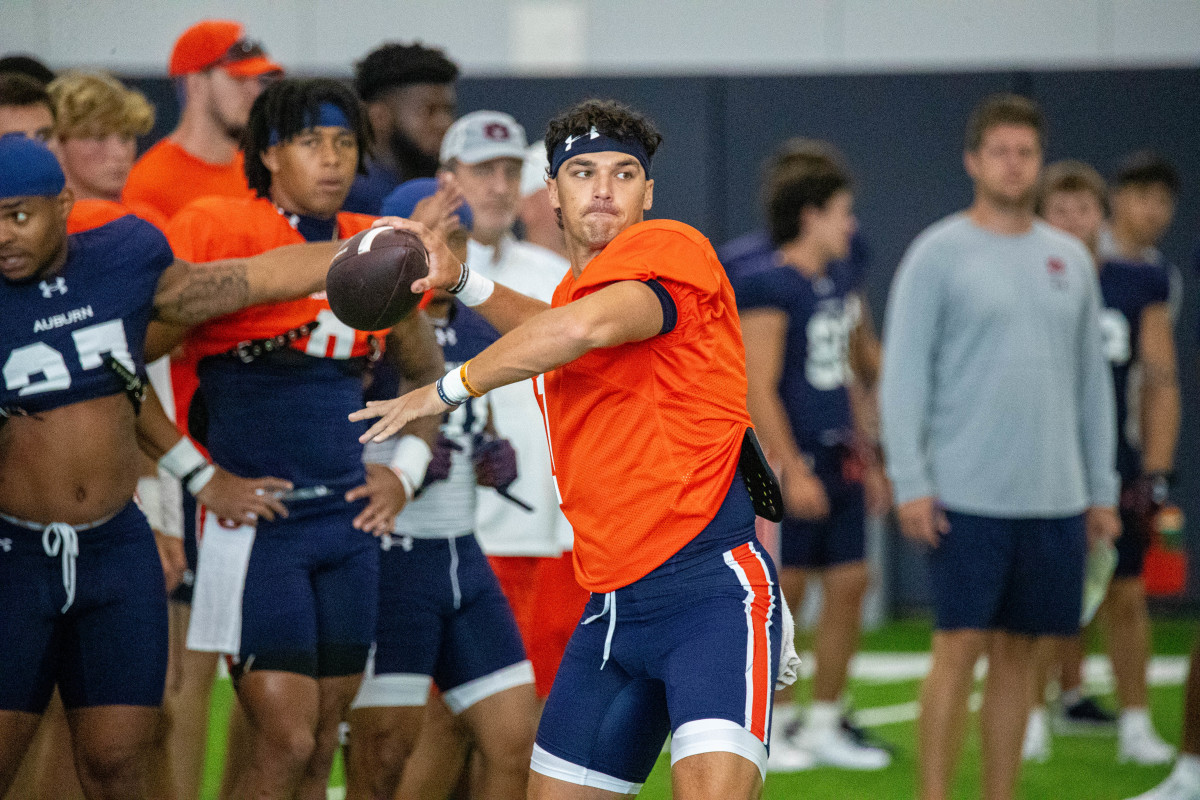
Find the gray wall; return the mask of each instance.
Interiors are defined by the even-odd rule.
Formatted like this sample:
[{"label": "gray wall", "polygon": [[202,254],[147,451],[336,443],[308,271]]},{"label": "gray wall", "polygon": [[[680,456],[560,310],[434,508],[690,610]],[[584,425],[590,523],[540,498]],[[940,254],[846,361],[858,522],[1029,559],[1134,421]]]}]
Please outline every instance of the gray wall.
[{"label": "gray wall", "polygon": [[348,74],[352,62],[384,40],[417,38],[442,46],[472,74],[704,74],[740,72],[857,71],[1075,66],[1200,65],[1200,4],[1194,0],[744,0],[464,0],[158,0],[0,0],[0,51],[25,50],[42,55],[56,68],[77,65],[114,69],[129,74],[162,75],[173,39],[192,22],[205,17],[240,18],[286,67],[300,73]]}]

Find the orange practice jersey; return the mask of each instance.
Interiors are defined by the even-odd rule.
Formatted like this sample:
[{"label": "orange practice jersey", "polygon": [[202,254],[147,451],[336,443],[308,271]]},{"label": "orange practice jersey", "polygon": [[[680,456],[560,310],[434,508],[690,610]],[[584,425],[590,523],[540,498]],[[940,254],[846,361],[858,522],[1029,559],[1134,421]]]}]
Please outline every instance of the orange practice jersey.
[{"label": "orange practice jersey", "polygon": [[233,161],[227,164],[213,164],[198,158],[170,139],[164,138],[154,145],[135,163],[124,189],[122,200],[136,209],[140,203],[156,209],[168,219],[194,200],[211,195],[230,197],[252,197],[244,172],[242,153],[238,152]]},{"label": "orange practice jersey", "polygon": [[152,224],[160,230],[166,230],[166,218],[150,207],[132,208],[122,203],[96,199],[81,199],[75,201],[67,221],[67,233],[73,234],[99,227],[123,216],[132,214]]},{"label": "orange practice jersey", "polygon": [[[168,226],[168,239],[178,257],[188,261],[199,262],[252,256],[287,245],[304,243],[304,239],[268,199],[207,197],[194,202],[177,214]],[[295,339],[291,347],[318,357],[347,358],[365,355],[369,352],[368,333],[353,330],[338,320],[331,311],[324,292],[295,300],[255,306],[204,323],[189,332],[188,356],[199,358],[228,351],[241,342],[272,337],[315,320],[321,324],[312,335]],[[346,238],[370,227],[375,217],[341,212],[338,216],[338,237]],[[381,341],[388,330],[374,332]]]},{"label": "orange practice jersey", "polygon": [[745,429],[750,426],[744,353],[734,293],[710,243],[696,229],[676,221],[658,220],[635,224],[620,234],[575,277],[570,272],[554,292],[552,305],[557,308],[618,281],[658,279],[677,305],[678,321],[672,332],[639,342],[594,350],[535,381],[546,420],[554,470],[565,513],[575,532],[574,557],[578,582],[592,592],[608,592],[631,583],[655,569],[695,537],[714,517],[733,481]]}]

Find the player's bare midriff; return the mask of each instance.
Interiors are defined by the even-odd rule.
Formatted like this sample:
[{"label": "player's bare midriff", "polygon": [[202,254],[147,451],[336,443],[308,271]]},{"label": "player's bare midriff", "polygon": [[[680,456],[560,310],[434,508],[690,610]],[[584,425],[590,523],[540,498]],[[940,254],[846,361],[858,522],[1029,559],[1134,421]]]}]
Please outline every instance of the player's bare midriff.
[{"label": "player's bare midriff", "polygon": [[112,515],[125,506],[136,488],[139,455],[134,427],[136,419],[130,401],[122,394],[87,400],[40,413],[35,416],[10,418],[0,429],[0,512],[25,520],[46,524],[57,521],[79,526]]}]

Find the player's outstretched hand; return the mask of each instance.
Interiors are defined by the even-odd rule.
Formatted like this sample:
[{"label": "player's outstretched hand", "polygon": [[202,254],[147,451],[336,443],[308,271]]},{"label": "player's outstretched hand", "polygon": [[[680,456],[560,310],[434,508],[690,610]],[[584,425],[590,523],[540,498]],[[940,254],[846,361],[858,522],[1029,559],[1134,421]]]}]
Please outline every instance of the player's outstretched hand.
[{"label": "player's outstretched hand", "polygon": [[382,401],[369,401],[366,408],[349,414],[350,421],[378,419],[366,433],[359,437],[359,441],[364,444],[369,441],[382,442],[399,432],[408,422],[421,417],[443,414],[453,408],[442,401],[437,393],[436,384],[431,384],[393,399]]},{"label": "player's outstretched hand", "polygon": [[156,530],[154,534],[155,540],[163,570],[167,594],[173,592],[181,583],[187,567],[185,552],[182,538],[165,535]]},{"label": "player's outstretched hand", "polygon": [[287,510],[278,495],[293,488],[289,481],[271,477],[248,479],[233,475],[217,466],[213,477],[196,496],[196,501],[210,510],[220,518],[244,524],[253,524],[260,518],[273,521],[277,516],[287,517]]},{"label": "player's outstretched hand", "polygon": [[462,275],[462,264],[450,250],[443,232],[418,222],[404,218],[391,216],[379,218],[373,223],[373,227],[387,226],[414,234],[420,239],[428,254],[429,271],[426,277],[418,279],[411,284],[411,291],[418,294],[437,288],[448,289],[456,285]]},{"label": "player's outstretched hand", "polygon": [[1085,513],[1085,523],[1089,547],[1093,549],[1099,546],[1113,544],[1123,531],[1120,517],[1116,509],[1112,507],[1089,507]]},{"label": "player's outstretched hand", "polygon": [[821,481],[805,466],[796,466],[783,470],[781,487],[785,506],[789,516],[806,520],[820,520],[826,518],[830,513],[828,496]]},{"label": "player's outstretched hand", "polygon": [[900,504],[897,509],[897,515],[900,528],[904,535],[915,542],[933,547],[940,545],[941,537],[950,532],[950,525],[944,512],[937,504],[933,497],[921,497]]},{"label": "player's outstretched hand", "polygon": [[407,497],[402,481],[387,465],[369,463],[365,465],[367,482],[348,491],[345,496],[346,502],[354,502],[365,497],[368,501],[367,506],[355,518],[352,524],[355,529],[366,531],[378,537],[392,532],[395,519],[407,502]]}]

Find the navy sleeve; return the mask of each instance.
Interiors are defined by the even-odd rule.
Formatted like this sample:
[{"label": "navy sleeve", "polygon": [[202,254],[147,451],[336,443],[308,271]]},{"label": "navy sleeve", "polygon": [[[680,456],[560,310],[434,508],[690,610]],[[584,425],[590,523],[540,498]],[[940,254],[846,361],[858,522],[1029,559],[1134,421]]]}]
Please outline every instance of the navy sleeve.
[{"label": "navy sleeve", "polygon": [[659,335],[670,333],[676,327],[678,320],[678,312],[676,304],[669,292],[657,279],[650,279],[643,282],[652,289],[657,297],[662,307],[663,317],[663,323]]},{"label": "navy sleeve", "polygon": [[113,227],[112,236],[121,242],[121,248],[137,255],[138,259],[145,270],[156,278],[176,260],[165,234],[152,224],[130,214],[102,227]]},{"label": "navy sleeve", "polygon": [[744,275],[733,283],[738,308],[743,311],[760,308],[776,308],[782,310],[787,310],[783,301],[783,291],[775,277],[773,269]]},{"label": "navy sleeve", "polygon": [[1165,303],[1169,301],[1171,292],[1171,283],[1170,274],[1167,268],[1156,265],[1147,267],[1147,290],[1150,303]]}]

